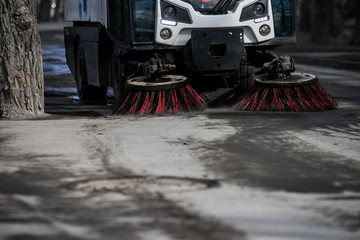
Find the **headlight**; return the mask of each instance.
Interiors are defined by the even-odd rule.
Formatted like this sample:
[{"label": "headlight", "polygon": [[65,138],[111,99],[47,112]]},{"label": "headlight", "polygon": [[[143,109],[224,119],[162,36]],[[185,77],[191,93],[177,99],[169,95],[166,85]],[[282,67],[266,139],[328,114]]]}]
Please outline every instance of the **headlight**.
[{"label": "headlight", "polygon": [[260,3],[258,3],[254,5],[253,10],[253,11],[256,16],[260,16],[264,13],[265,9],[264,5]]},{"label": "headlight", "polygon": [[165,40],[170,39],[172,35],[172,33],[170,29],[166,28],[165,28],[161,30],[160,33],[160,37]]},{"label": "headlight", "polygon": [[173,7],[170,6],[166,7],[163,11],[163,13],[165,18],[173,18],[176,14],[176,9]]},{"label": "headlight", "polygon": [[271,30],[270,26],[266,25],[262,25],[259,29],[259,31],[260,35],[264,36],[268,35],[271,31]]},{"label": "headlight", "polygon": [[168,20],[162,19],[161,22],[161,24],[166,25],[172,26],[176,26],[177,24],[177,22],[175,21]]}]

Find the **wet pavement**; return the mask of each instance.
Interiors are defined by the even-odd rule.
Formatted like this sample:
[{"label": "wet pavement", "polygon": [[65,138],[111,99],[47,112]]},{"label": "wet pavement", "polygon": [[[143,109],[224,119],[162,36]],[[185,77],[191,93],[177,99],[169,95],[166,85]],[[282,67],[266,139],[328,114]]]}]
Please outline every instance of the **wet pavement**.
[{"label": "wet pavement", "polygon": [[42,33],[44,61],[46,115],[35,119],[23,120],[0,120],[0,239],[14,240],[73,239],[248,239],[262,240],[297,239],[358,240],[360,235],[360,77],[357,71],[320,66],[305,62],[297,65],[298,72],[307,72],[317,75],[321,83],[339,103],[338,110],[310,113],[238,112],[229,107],[208,108],[204,111],[162,116],[114,116],[110,114],[113,101],[111,90],[106,102],[83,102],[78,99],[74,81],[66,67],[61,33],[48,30]]}]

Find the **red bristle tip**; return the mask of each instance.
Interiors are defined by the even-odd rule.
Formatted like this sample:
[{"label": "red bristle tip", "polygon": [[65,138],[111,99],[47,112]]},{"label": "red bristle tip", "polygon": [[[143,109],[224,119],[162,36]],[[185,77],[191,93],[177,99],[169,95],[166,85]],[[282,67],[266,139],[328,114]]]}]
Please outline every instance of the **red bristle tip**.
[{"label": "red bristle tip", "polygon": [[173,113],[181,111],[188,111],[201,109],[205,106],[205,102],[196,92],[189,83],[185,86],[177,89],[166,90],[152,91],[136,91],[124,90],[122,94],[117,101],[113,110],[113,113],[126,114],[163,114],[168,112]]},{"label": "red bristle tip", "polygon": [[250,91],[248,95],[243,98],[240,102],[235,105],[235,109],[243,111],[291,111],[295,112],[316,111],[321,111],[335,109],[338,105],[335,100],[331,97],[319,83],[315,83],[307,85],[294,87],[277,87],[268,88],[255,85]]}]

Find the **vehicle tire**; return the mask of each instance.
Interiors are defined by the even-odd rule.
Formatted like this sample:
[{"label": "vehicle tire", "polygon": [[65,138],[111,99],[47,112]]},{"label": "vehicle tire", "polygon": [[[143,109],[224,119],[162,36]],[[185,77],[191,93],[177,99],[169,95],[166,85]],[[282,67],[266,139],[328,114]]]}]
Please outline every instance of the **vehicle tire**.
[{"label": "vehicle tire", "polygon": [[95,86],[91,86],[88,84],[87,73],[85,57],[84,50],[82,45],[79,41],[76,48],[76,81],[79,98],[82,100],[104,100],[106,96],[107,92],[107,87],[100,86],[100,87]]},{"label": "vehicle tire", "polygon": [[114,94],[114,99],[117,100],[120,96],[122,92],[124,79],[123,74],[122,65],[120,57],[120,53],[118,52],[116,48],[114,48],[111,60],[111,76],[112,86]]}]

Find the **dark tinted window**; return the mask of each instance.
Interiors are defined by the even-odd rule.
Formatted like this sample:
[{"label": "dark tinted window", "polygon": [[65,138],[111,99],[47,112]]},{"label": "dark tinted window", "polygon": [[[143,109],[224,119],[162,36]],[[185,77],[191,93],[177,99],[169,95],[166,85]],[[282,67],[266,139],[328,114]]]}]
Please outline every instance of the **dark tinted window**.
[{"label": "dark tinted window", "polygon": [[135,41],[138,42],[153,42],[154,40],[155,24],[155,0],[134,0],[133,3],[133,11],[134,11],[133,15],[134,27]]},{"label": "dark tinted window", "polygon": [[109,23],[110,30],[119,40],[124,41],[129,41],[130,39],[130,26],[129,21],[130,23],[128,1],[124,0],[118,1],[120,0],[110,0],[108,1]]},{"label": "dark tinted window", "polygon": [[292,9],[293,5],[292,0],[272,0],[272,8],[274,21],[275,29],[275,35],[278,37],[287,37],[292,36],[294,32],[293,25],[293,20]]}]

